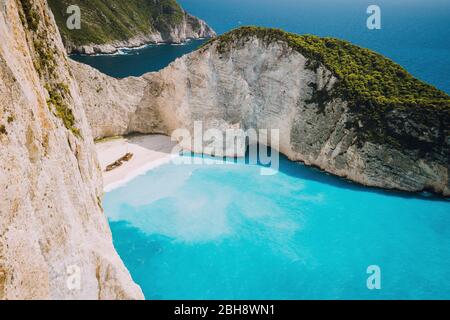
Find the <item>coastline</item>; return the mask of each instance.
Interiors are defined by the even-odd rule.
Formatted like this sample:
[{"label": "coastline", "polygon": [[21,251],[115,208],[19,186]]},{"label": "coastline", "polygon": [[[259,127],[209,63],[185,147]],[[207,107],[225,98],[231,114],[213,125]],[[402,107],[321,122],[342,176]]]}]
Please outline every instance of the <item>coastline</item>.
[{"label": "coastline", "polygon": [[[118,137],[102,140],[95,143],[104,181],[103,192],[109,192],[122,186],[138,176],[142,175],[155,168],[168,163],[179,155],[171,153],[176,145],[169,137],[162,135],[137,135],[139,136]],[[105,171],[106,167],[127,153],[132,153],[133,157],[128,162],[124,162],[120,167],[108,172]]]},{"label": "coastline", "polygon": [[122,46],[118,47],[114,46],[115,51],[103,50],[98,52],[90,53],[83,53],[76,50],[72,51],[68,50],[68,56],[90,56],[88,57],[106,56],[127,55],[139,50],[147,48],[153,46],[161,46],[165,45],[178,46],[183,46],[188,44],[192,41],[199,40],[205,40],[212,39],[209,37],[200,37],[198,38],[189,38],[184,41],[180,43],[170,42],[163,42],[165,41],[157,42],[149,42],[134,46],[130,45],[131,46]]},{"label": "coastline", "polygon": [[175,45],[183,45],[192,40],[210,39],[216,37],[217,33],[202,20],[190,15],[186,13],[186,19],[191,19],[199,24],[200,28],[195,31],[190,23],[189,20],[185,20],[182,26],[172,28],[169,34],[164,34],[158,31],[156,31],[146,34],[141,33],[124,40],[114,40],[108,43],[98,44],[92,43],[81,45],[76,45],[69,40],[65,45],[67,53],[70,55],[80,54],[85,55],[109,55],[120,54],[120,51],[137,49],[152,45],[168,44]]}]

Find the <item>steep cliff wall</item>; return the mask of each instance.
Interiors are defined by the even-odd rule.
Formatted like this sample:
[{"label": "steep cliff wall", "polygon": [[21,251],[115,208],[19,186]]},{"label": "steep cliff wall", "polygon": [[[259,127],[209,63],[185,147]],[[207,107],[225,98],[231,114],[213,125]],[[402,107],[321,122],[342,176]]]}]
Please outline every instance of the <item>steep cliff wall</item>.
[{"label": "steep cliff wall", "polygon": [[143,298],[141,290],[133,281],[114,249],[108,223],[101,207],[102,179],[92,140],[92,136],[83,108],[77,85],[72,76],[60,37],[45,0],[1,0],[0,8],[0,194],[0,299],[136,299]]},{"label": "steep cliff wall", "polygon": [[[135,113],[137,108],[144,98],[145,90],[147,86],[147,81],[143,78],[130,77],[120,80],[110,77],[94,69],[87,65],[70,60],[70,65],[74,76],[77,81],[83,101],[86,106],[85,111],[88,119],[92,120],[92,133],[95,138],[101,138],[122,135],[131,131],[129,127],[131,119]],[[148,117],[147,121],[152,121],[154,117]]]},{"label": "steep cliff wall", "polygon": [[[56,19],[57,24],[62,34],[64,43],[69,53],[83,53],[87,54],[116,52],[117,48],[128,47],[135,47],[150,43],[159,43],[163,42],[176,43],[181,43],[189,39],[206,38],[215,37],[215,33],[204,21],[185,12],[175,0],[93,0],[89,1],[71,0],[48,0]],[[70,30],[65,23],[70,16],[67,12],[67,7],[77,5],[81,11],[81,29]]]},{"label": "steep cliff wall", "polygon": [[[193,132],[194,121],[202,121],[204,129],[215,128],[224,131],[228,128],[280,129],[280,151],[294,161],[301,161],[368,186],[414,191],[430,190],[448,196],[450,192],[449,174],[450,134],[450,100],[447,95],[417,80],[391,61],[372,52],[341,41],[308,36],[300,37],[275,30],[255,28],[243,28],[215,39],[199,50],[177,60],[158,73],[149,73],[140,79],[147,81],[147,87],[139,95],[143,97],[121,121],[129,124],[114,133],[139,132],[143,133],[164,132],[168,134],[179,128],[185,128]],[[96,104],[87,104],[89,120],[99,138],[109,134],[96,125],[108,112],[108,106],[100,101]],[[130,80],[112,80],[119,86],[127,84]],[[120,94],[113,98],[120,102]],[[77,77],[84,78],[82,71]],[[200,148],[196,152],[204,151]]]}]

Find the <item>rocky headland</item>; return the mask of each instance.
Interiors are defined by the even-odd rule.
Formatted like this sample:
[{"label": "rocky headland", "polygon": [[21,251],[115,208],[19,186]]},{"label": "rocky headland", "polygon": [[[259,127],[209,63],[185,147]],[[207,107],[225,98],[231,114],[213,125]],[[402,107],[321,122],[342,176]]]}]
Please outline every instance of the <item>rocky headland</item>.
[{"label": "rocky headland", "polygon": [[[153,1],[131,0],[124,1],[120,0],[99,1],[63,0],[48,0],[49,4],[55,16],[56,21],[68,53],[93,54],[110,54],[115,53],[121,48],[136,48],[147,44],[164,43],[180,44],[190,39],[209,38],[217,36],[214,30],[202,20],[188,13],[174,0],[157,0]],[[67,20],[70,16],[67,12],[67,8],[74,5],[79,6],[81,15],[81,29],[72,29],[67,28]]]}]

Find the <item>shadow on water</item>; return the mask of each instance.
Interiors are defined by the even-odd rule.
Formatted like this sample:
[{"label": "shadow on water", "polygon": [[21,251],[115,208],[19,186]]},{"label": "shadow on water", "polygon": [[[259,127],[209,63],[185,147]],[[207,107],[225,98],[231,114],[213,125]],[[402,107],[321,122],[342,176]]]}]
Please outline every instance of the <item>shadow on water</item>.
[{"label": "shadow on water", "polygon": [[279,171],[290,176],[306,180],[311,180],[344,189],[361,192],[370,192],[391,197],[400,197],[406,199],[417,199],[431,201],[449,202],[448,199],[439,196],[428,192],[418,193],[412,193],[396,190],[384,190],[379,188],[360,185],[347,179],[330,174],[318,168],[306,166],[305,164],[291,161],[283,155],[280,155],[280,167]]},{"label": "shadow on water", "polygon": [[[427,192],[416,193],[397,190],[383,189],[375,187],[363,186],[345,178],[339,177],[312,166],[308,166],[300,162],[292,161],[282,154],[279,154],[279,167],[278,171],[282,173],[298,179],[313,181],[335,187],[360,192],[370,192],[390,197],[397,197],[407,199],[416,199],[428,201],[446,202],[450,204],[450,198],[445,198],[435,194]],[[195,154],[191,154],[191,156],[198,157],[202,157],[221,160],[225,158],[219,157],[214,157]],[[248,150],[246,151],[245,164],[251,163]],[[270,168],[270,164],[268,165],[262,164],[258,156],[258,165],[265,167]],[[267,147],[267,154],[270,158],[273,152],[271,148]],[[225,160],[229,161],[238,162],[237,158],[228,158]]]},{"label": "shadow on water", "polygon": [[[294,288],[299,282],[312,287],[326,283],[326,290],[330,289],[326,276],[330,270],[345,278],[345,274],[354,273],[353,265],[359,268],[363,262],[365,267],[357,272],[365,269],[367,258],[381,259],[381,265],[385,264],[387,272],[404,273],[401,263],[397,268],[392,264],[412,257],[408,251],[410,247],[414,248],[414,254],[418,255],[434,243],[435,238],[423,244],[425,248],[418,248],[414,245],[422,242],[416,230],[430,230],[428,225],[423,229],[415,229],[416,223],[424,221],[413,219],[396,238],[391,239],[385,235],[396,235],[403,227],[398,226],[383,233],[384,224],[374,223],[368,227],[366,218],[353,220],[344,218],[330,221],[328,215],[319,214],[308,222],[311,227],[306,229],[300,228],[301,235],[291,238],[281,222],[282,229],[273,227],[279,223],[270,223],[260,230],[258,224],[247,221],[237,223],[239,232],[244,227],[251,236],[249,240],[242,236],[232,237],[227,241],[185,242],[176,237],[177,232],[167,232],[166,228],[185,229],[193,225],[197,220],[192,221],[189,214],[174,224],[168,211],[147,220],[141,216],[151,216],[163,208],[152,204],[150,209],[140,204],[128,205],[128,197],[138,185],[121,194],[109,194],[109,200],[119,197],[118,203],[105,201],[105,212],[123,211],[127,216],[121,215],[125,220],[114,221],[109,220],[116,249],[136,282],[140,285],[148,299],[157,300],[175,296],[179,299],[184,293],[183,288],[195,288],[189,291],[190,297],[213,297],[217,288],[228,288],[238,293],[252,297],[257,290],[265,286],[271,288],[271,285],[257,279],[265,277],[265,270],[270,270],[281,282],[275,281],[271,284],[284,283]],[[280,154],[279,172],[301,180],[307,180],[351,191],[380,194],[384,196],[433,201],[447,201],[439,197],[388,191],[364,187],[299,163],[293,162]],[[299,263],[297,257],[293,263],[289,253],[303,252],[306,265],[315,267],[303,269],[307,280],[301,280],[298,270],[304,267],[303,262]],[[443,265],[442,270],[448,270],[446,250],[438,246],[436,250],[442,254],[436,256],[436,267]],[[437,219],[438,225],[431,224],[433,234],[438,236],[445,241],[447,234],[441,219]],[[355,288],[353,276],[350,282],[338,282],[339,290],[343,288],[349,293]],[[185,152],[183,156],[216,160],[220,162],[223,158]],[[295,249],[280,252],[284,259],[278,260],[277,255],[270,254],[272,247],[289,249],[291,245]],[[248,153],[245,158],[227,158],[226,161],[241,164],[251,162]],[[190,192],[184,192],[181,196],[180,208],[184,208],[184,204],[197,198],[190,198]],[[360,244],[362,248],[368,245],[370,250],[355,248],[353,239],[370,242]],[[395,259],[385,259],[385,249],[400,255]],[[140,223],[163,226],[148,232]],[[220,220],[207,221],[203,219],[207,229],[214,224],[220,224]],[[313,205],[313,209],[328,211],[330,207],[322,207]],[[231,219],[235,213],[227,206],[227,214]],[[140,143],[144,148],[154,148],[154,144]],[[316,297],[317,291],[311,290],[308,298]],[[334,227],[334,221],[341,221],[334,232],[330,232]],[[215,210],[215,206],[202,208],[202,210]],[[392,298],[389,292],[379,298]],[[269,248],[266,255],[260,255],[264,248]],[[221,291],[221,298],[228,295],[227,291]],[[282,288],[277,294],[288,294]],[[405,222],[403,217],[393,221]],[[357,298],[373,297],[363,294]],[[224,282],[214,282],[218,279],[225,279]],[[350,240],[348,234],[355,234]],[[261,232],[265,227],[269,232]],[[269,247],[259,245],[269,243]],[[402,283],[403,278],[394,283]],[[248,276],[255,274],[255,279]],[[303,294],[299,291],[297,298]],[[380,215],[383,221],[386,216]],[[356,202],[359,194],[355,194]],[[251,200],[245,199],[244,204]],[[413,269],[412,274],[419,269]],[[250,216],[248,219],[257,219]],[[180,216],[184,216],[183,210]],[[365,277],[361,283],[365,283]]]},{"label": "shadow on water", "polygon": [[[446,198],[429,192],[415,193],[396,190],[385,189],[361,185],[345,178],[339,177],[324,171],[316,167],[306,165],[300,162],[291,161],[287,157],[280,153],[279,156],[279,166],[278,171],[282,173],[298,179],[313,181],[335,187],[360,192],[370,192],[385,196],[394,197],[398,197],[406,199],[416,199],[430,201],[445,202],[450,203],[450,198]],[[164,135],[165,139],[160,140],[162,135],[150,135],[154,139],[148,139],[149,135],[136,134],[127,135],[130,142],[148,150],[155,151],[167,154],[171,154],[175,148],[176,143],[169,138]],[[245,161],[246,164],[255,163],[250,160],[249,147],[246,153],[245,160],[241,158],[231,158],[216,157],[208,155],[196,154],[189,152],[181,152],[185,156],[217,160],[238,163]],[[273,152],[271,147],[265,147],[268,151],[262,151],[267,153],[267,158],[270,158]],[[265,165],[258,156],[257,164],[263,167],[270,168],[270,165]]]}]

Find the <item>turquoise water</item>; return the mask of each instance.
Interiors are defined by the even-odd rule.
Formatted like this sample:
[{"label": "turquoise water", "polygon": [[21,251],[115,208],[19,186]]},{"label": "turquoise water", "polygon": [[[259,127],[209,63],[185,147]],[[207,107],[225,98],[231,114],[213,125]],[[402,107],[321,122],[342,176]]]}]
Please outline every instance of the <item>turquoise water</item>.
[{"label": "turquoise water", "polygon": [[[110,220],[115,246],[135,280],[142,288],[147,299],[420,299],[450,299],[450,202],[442,199],[398,193],[389,193],[359,186],[282,158],[280,162],[280,172],[272,176],[260,176],[260,166],[245,164],[243,160],[227,165],[183,165],[167,164],[133,180],[127,185],[106,194],[104,201],[105,211]],[[381,290],[369,291],[366,286],[366,270],[369,265],[378,265],[381,269]]]},{"label": "turquoise water", "polygon": [[[438,87],[450,94],[450,0],[378,0],[374,2],[362,0],[179,0],[184,8],[205,20],[220,34],[243,25],[255,25],[280,28],[300,34],[308,33],[341,38],[384,54],[403,66],[415,76]],[[132,75],[137,76],[149,71],[159,70],[178,57],[197,48],[200,43],[192,42],[185,46],[161,46],[146,48],[136,54],[122,56],[92,57],[74,56],[73,58],[91,65],[112,76],[121,77]],[[380,6],[382,15],[382,30],[371,31],[366,28],[366,10],[369,4],[376,4]]]}]

